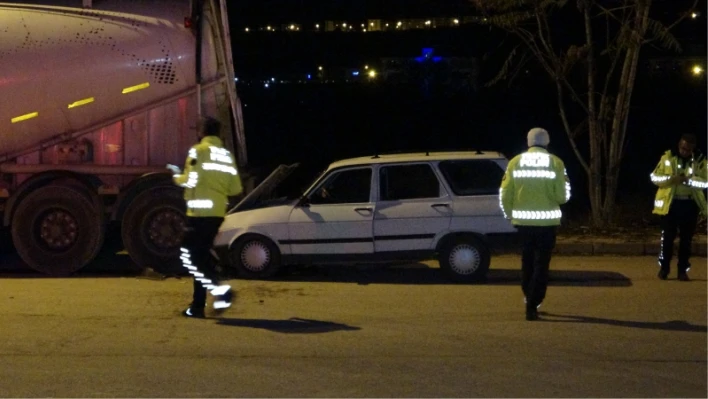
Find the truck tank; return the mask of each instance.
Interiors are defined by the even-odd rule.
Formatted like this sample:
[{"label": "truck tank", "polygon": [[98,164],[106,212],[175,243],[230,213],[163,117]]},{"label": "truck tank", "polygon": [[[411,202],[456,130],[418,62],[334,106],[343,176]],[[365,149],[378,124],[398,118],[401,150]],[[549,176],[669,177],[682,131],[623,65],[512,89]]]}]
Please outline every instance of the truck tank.
[{"label": "truck tank", "polygon": [[137,265],[171,273],[179,266],[179,248],[184,226],[184,203],[180,189],[173,185],[164,164],[182,164],[190,146],[197,141],[196,127],[200,117],[207,114],[223,121],[225,145],[235,153],[240,170],[246,167],[246,157],[239,102],[235,92],[225,0],[52,0],[17,3],[0,2],[0,163],[0,240],[9,235],[15,249],[28,266],[45,273],[65,276],[89,264],[102,247],[108,226],[118,225],[123,246]]},{"label": "truck tank", "polygon": [[[63,133],[75,131],[97,124],[109,116],[122,114],[137,107],[178,94],[195,85],[195,37],[185,25],[185,18],[190,12],[188,1],[113,1],[103,0],[96,3],[101,9],[86,9],[39,5],[0,3],[0,98],[6,99],[0,109],[0,157],[25,149]],[[213,79],[217,74],[212,55],[207,50],[204,54],[203,80]]]}]

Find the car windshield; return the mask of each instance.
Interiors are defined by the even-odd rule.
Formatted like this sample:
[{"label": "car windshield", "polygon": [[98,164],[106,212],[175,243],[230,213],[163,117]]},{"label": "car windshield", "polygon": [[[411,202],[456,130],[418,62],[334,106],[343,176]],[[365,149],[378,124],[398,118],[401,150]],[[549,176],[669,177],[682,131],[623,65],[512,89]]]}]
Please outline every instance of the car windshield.
[{"label": "car windshield", "polygon": [[269,197],[272,199],[280,198],[287,199],[299,199],[311,185],[327,170],[320,165],[310,165],[302,164],[293,170],[284,180],[277,184],[272,193]]}]

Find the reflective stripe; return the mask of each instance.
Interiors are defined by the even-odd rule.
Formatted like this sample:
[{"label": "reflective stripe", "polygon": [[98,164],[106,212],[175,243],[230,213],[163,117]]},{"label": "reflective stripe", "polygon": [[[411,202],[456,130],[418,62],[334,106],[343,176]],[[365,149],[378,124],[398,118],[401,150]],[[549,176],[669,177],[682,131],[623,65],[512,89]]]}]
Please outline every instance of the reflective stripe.
[{"label": "reflective stripe", "polygon": [[665,162],[665,166],[671,166],[671,164],[670,160],[666,160]]},{"label": "reflective stripe", "polygon": [[658,208],[659,208],[663,207],[664,203],[664,201],[662,200],[655,200],[655,202],[654,206]]},{"label": "reflective stripe", "polygon": [[707,182],[703,182],[697,181],[693,179],[689,179],[687,183],[690,186],[696,188],[705,189],[703,188],[708,188],[708,184]]},{"label": "reflective stripe", "polygon": [[650,176],[652,182],[659,183],[664,182],[669,180],[671,178],[668,176],[659,176],[653,173]]},{"label": "reflective stripe", "polygon": [[504,189],[500,188],[499,193],[499,204],[504,218],[508,219],[508,216],[504,210],[503,202],[502,201],[503,190]]},{"label": "reflective stripe", "polygon": [[192,148],[189,150],[188,157],[196,159],[197,157],[197,152],[195,148]]},{"label": "reflective stripe", "polygon": [[225,164],[229,164],[231,163],[231,159],[229,156],[220,154],[212,153],[210,155],[210,159],[213,161],[220,162]]},{"label": "reflective stripe", "polygon": [[183,186],[187,188],[195,188],[198,182],[199,176],[198,172],[191,171],[193,172],[189,172],[188,179],[187,181]]},{"label": "reflective stripe", "polygon": [[212,200],[204,199],[200,199],[198,200],[191,200],[187,201],[187,207],[191,209],[209,209],[213,208],[213,204],[214,205]]},{"label": "reflective stripe", "polygon": [[210,152],[222,155],[230,155],[230,153],[228,150],[214,146],[209,146]]},{"label": "reflective stripe", "polygon": [[215,163],[205,163],[201,166],[203,170],[207,170],[218,171],[228,173],[233,175],[237,175],[237,170],[232,166]]},{"label": "reflective stripe", "polygon": [[556,173],[554,171],[546,170],[533,170],[524,169],[518,170],[513,171],[513,178],[538,178],[553,179],[556,177]]},{"label": "reflective stripe", "polygon": [[545,211],[526,211],[512,210],[512,216],[514,219],[537,220],[544,220],[557,219],[561,218],[562,214],[561,210]]}]

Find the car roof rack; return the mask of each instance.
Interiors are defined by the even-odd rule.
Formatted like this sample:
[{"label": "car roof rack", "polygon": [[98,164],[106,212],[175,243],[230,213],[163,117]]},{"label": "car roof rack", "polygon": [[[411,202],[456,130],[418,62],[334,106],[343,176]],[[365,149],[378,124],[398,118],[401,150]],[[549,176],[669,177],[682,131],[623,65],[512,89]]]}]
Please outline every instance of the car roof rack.
[{"label": "car roof rack", "polygon": [[441,152],[474,152],[479,155],[483,154],[482,150],[477,149],[461,148],[455,148],[451,149],[445,149],[423,150],[400,150],[381,152],[376,152],[370,159],[379,159],[383,155],[391,155],[408,154],[425,153],[426,156],[430,156],[430,153]]}]

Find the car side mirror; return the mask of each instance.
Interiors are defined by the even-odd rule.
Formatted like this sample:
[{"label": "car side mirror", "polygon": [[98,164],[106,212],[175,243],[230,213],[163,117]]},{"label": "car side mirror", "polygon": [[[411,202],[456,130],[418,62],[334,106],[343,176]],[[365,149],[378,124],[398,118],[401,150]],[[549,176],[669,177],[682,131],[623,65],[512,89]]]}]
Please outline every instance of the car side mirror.
[{"label": "car side mirror", "polygon": [[304,207],[306,208],[310,206],[310,201],[308,197],[306,196],[302,196],[299,200],[297,204],[298,207]]}]

